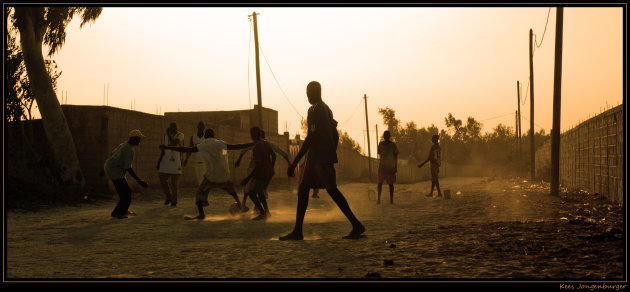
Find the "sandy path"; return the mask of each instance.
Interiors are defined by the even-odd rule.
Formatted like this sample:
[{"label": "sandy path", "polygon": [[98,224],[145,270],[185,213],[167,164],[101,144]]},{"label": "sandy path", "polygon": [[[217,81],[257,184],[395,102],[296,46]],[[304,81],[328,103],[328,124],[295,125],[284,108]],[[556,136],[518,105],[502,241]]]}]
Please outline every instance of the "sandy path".
[{"label": "sandy path", "polygon": [[[409,185],[396,185],[395,205],[389,205],[388,190],[384,186],[382,205],[375,205],[374,185],[355,183],[340,186],[352,209],[367,229],[367,237],[359,240],[340,239],[350,231],[350,225],[325,192],[320,192],[320,198],[310,200],[304,227],[305,241],[285,242],[276,239],[292,230],[295,217],[296,197],[294,191],[270,191],[269,202],[273,217],[265,222],[251,221],[252,213],[233,217],[226,211],[233,200],[225,193],[211,193],[206,219],[202,221],[183,220],[184,215],[196,215],[193,200],[194,189],[185,188],[180,191],[180,204],[176,207],[164,206],[159,191],[153,190],[133,200],[131,207],[139,216],[121,220],[108,216],[115,202],[103,201],[79,206],[49,209],[38,212],[11,211],[6,214],[6,276],[9,280],[130,278],[135,279],[195,280],[214,279],[364,279],[368,277],[406,279],[508,279],[581,278],[608,279],[618,277],[624,273],[622,265],[625,237],[613,234],[605,240],[589,241],[591,250],[584,250],[586,237],[577,243],[571,243],[580,236],[601,234],[611,227],[619,227],[618,217],[590,224],[568,224],[568,205],[560,198],[549,197],[544,189],[526,182],[511,180],[485,182],[484,178],[446,178],[441,181],[442,187],[452,190],[451,200],[425,197],[430,185],[426,182]],[[586,257],[574,258],[579,249]]]}]

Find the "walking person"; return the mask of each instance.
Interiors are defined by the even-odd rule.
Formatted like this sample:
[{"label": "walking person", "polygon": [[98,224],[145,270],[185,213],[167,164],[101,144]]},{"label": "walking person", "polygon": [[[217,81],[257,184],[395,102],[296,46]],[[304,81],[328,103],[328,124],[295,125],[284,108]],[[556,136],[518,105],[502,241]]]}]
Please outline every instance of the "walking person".
[{"label": "walking person", "polygon": [[[300,166],[298,172],[299,182],[300,182],[303,180],[304,176],[304,168],[308,159],[307,157],[304,162],[300,164]],[[317,188],[313,188],[312,191],[312,198],[319,198],[319,190],[321,190]],[[298,183],[298,184],[299,185],[301,183]]]},{"label": "walking person", "polygon": [[185,217],[185,219],[205,219],[205,214],[203,208],[209,206],[208,199],[208,194],[210,190],[218,188],[224,190],[234,198],[240,209],[242,209],[242,205],[239,200],[233,184],[229,179],[230,175],[227,150],[238,150],[253,146],[253,143],[231,145],[221,140],[215,139],[215,135],[213,129],[206,129],[204,134],[205,142],[193,147],[177,147],[160,145],[160,149],[181,152],[199,152],[196,154],[201,154],[206,170],[203,181],[196,191],[196,204],[198,212],[198,216],[194,217]]},{"label": "walking person", "polygon": [[144,189],[149,185],[137,176],[132,168],[132,164],[134,155],[134,147],[138,146],[144,136],[139,130],[132,130],[129,134],[129,138],[127,142],[121,144],[114,150],[106,161],[103,169],[106,176],[113,182],[119,198],[118,202],[110,216],[120,219],[128,218],[128,216],[135,216],[136,214],[128,210],[131,203],[131,191],[125,177],[126,173],[129,173]]},{"label": "walking person", "polygon": [[361,238],[365,228],[354,215],[346,199],[337,187],[334,163],[338,163],[336,152],[339,136],[336,128],[337,124],[330,109],[321,99],[321,84],[315,81],[307,84],[306,93],[311,106],[308,111],[307,119],[308,131],[307,136],[292,164],[288,167],[287,174],[293,178],[296,166],[304,155],[309,155],[304,169],[304,176],[299,186],[298,193],[298,200],[296,214],[296,222],[292,232],[284,236],[279,237],[279,240],[303,240],[303,223],[309,199],[309,189],[314,188],[325,188],[333,200],[353,226],[351,232],[342,238],[349,239],[356,239]]},{"label": "walking person", "polygon": [[441,149],[438,143],[439,135],[433,135],[432,140],[433,144],[431,148],[427,159],[417,167],[422,167],[425,163],[430,162],[431,172],[431,189],[430,193],[425,196],[432,197],[433,195],[434,187],[437,188],[438,195],[436,196],[441,197],[442,195],[440,189],[438,177],[439,172],[439,168],[441,165]]},{"label": "walking person", "polygon": [[241,183],[244,187],[248,182],[251,179],[243,201],[249,196],[252,200],[260,214],[252,220],[264,220],[270,216],[270,214],[266,198],[265,193],[270,181],[274,174],[274,170],[276,155],[269,142],[265,141],[262,137],[261,129],[257,127],[252,127],[250,130],[251,139],[255,142],[252,152],[253,152],[253,156],[252,160],[255,166],[251,172]]},{"label": "walking person", "polygon": [[[171,150],[162,150],[157,164],[157,168],[159,173],[159,178],[165,197],[165,205],[171,204],[174,208],[177,204],[178,190],[178,182],[182,172],[182,156],[181,154]],[[184,134],[178,131],[177,124],[174,122],[169,125],[164,136],[163,143],[166,145],[173,147],[179,147],[183,145]]]},{"label": "walking person", "polygon": [[380,160],[378,172],[378,186],[377,184],[378,195],[377,204],[380,204],[381,195],[383,182],[386,182],[389,186],[390,200],[390,204],[394,203],[393,197],[394,193],[394,185],[396,179],[398,152],[396,144],[390,140],[391,136],[390,131],[385,131],[383,134],[383,140],[378,145],[378,155],[380,155]]},{"label": "walking person", "polygon": [[[206,168],[205,168],[203,160],[199,154],[190,153],[186,153],[185,159],[182,166],[186,166],[192,155],[193,159],[192,161],[197,181],[197,185],[199,186],[203,180],[203,176]],[[196,146],[204,142],[205,138],[204,137],[204,131],[205,127],[204,122],[200,121],[197,126],[197,134],[190,136],[190,142],[189,146],[191,147]]]}]

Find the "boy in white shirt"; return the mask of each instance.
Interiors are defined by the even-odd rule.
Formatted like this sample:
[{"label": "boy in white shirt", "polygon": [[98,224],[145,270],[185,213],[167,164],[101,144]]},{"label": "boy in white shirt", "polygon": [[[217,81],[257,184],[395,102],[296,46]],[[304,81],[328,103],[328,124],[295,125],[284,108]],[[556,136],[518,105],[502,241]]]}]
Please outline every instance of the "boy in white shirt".
[{"label": "boy in white shirt", "polygon": [[210,190],[216,188],[222,189],[230,194],[235,200],[241,209],[242,205],[239,200],[233,184],[229,179],[230,174],[227,150],[238,150],[253,146],[253,143],[231,145],[223,141],[214,138],[214,131],[211,129],[207,129],[204,134],[205,142],[193,147],[178,147],[159,145],[162,150],[171,150],[181,152],[198,152],[201,156],[206,167],[203,181],[197,190],[196,199],[196,204],[199,214],[197,217],[185,217],[185,219],[205,219],[205,214],[203,208],[209,205],[207,198]]}]

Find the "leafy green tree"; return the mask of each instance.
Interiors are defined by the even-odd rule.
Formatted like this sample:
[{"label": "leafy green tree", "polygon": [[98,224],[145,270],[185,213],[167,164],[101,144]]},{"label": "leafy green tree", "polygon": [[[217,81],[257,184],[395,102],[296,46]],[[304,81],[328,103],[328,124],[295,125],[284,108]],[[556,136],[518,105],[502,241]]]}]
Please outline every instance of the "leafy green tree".
[{"label": "leafy green tree", "polygon": [[43,48],[44,44],[48,49],[48,56],[53,56],[63,45],[66,38],[66,27],[76,14],[81,16],[81,27],[88,23],[93,22],[102,13],[102,7],[72,7],[56,6],[52,7],[36,6],[15,6],[11,17],[12,23],[19,31],[20,41],[25,66],[31,90],[37,103],[48,142],[51,147],[57,172],[62,183],[66,185],[84,185],[85,181],[80,166],[73,139],[57,97],[44,59]]}]

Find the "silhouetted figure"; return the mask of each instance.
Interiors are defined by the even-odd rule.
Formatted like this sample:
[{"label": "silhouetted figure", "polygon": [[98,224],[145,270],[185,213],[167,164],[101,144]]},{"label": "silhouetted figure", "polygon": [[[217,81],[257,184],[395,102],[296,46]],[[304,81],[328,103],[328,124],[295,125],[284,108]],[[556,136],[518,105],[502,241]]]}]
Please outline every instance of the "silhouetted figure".
[{"label": "silhouetted figure", "polygon": [[[280,154],[287,162],[290,165],[289,155],[279,147],[276,145],[267,141],[267,142],[274,152]],[[242,150],[235,164],[235,167],[239,167],[241,159],[246,153],[255,147],[250,147]],[[245,187],[245,192],[242,204],[245,212],[247,208],[246,205],[246,200],[248,196],[247,192],[250,188],[249,185]],[[247,169],[247,174],[251,174],[255,166],[254,159],[251,159]],[[265,132],[260,129],[261,138],[266,141]],[[268,197],[268,192],[265,187],[264,194],[266,200]],[[257,209],[258,213],[261,211]],[[250,179],[250,184],[252,182]]]},{"label": "silhouetted figure", "polygon": [[441,164],[441,149],[438,143],[439,135],[433,135],[432,140],[433,144],[430,150],[428,158],[417,167],[422,167],[426,162],[430,162],[431,170],[431,192],[425,196],[432,197],[433,193],[434,187],[437,188],[438,198],[442,196],[439,185],[438,176],[439,172],[439,168]]},{"label": "silhouetted figure", "polygon": [[[160,155],[157,165],[157,167],[159,174],[159,179],[165,196],[165,200],[164,204],[168,206],[169,202],[173,207],[177,205],[178,186],[178,182],[182,172],[182,155],[170,150],[163,150]],[[178,131],[176,123],[172,122],[169,126],[166,131],[163,141],[164,144],[173,147],[183,146],[184,134]]]},{"label": "silhouetted figure", "polygon": [[398,150],[396,145],[394,142],[390,141],[391,135],[389,131],[385,131],[383,134],[384,141],[380,142],[378,146],[378,153],[380,156],[380,160],[378,174],[378,195],[377,204],[380,204],[381,195],[383,182],[385,182],[389,185],[390,199],[390,203],[393,204],[394,184],[396,180],[397,164]]},{"label": "silhouetted figure", "polygon": [[[192,154],[194,160],[192,161],[198,185],[199,186],[203,180],[203,176],[206,168],[203,163],[203,160],[199,154],[187,153],[183,165],[186,166]],[[190,136],[190,142],[189,146],[191,147],[196,146],[200,144],[205,140],[204,135],[205,125],[201,120],[197,126],[197,134]]]},{"label": "silhouetted figure", "polygon": [[339,137],[336,127],[337,123],[333,118],[332,110],[321,100],[321,85],[314,81],[307,84],[307,98],[312,105],[309,109],[307,117],[308,131],[307,136],[299,152],[287,171],[288,176],[293,177],[296,166],[302,157],[308,152],[308,156],[304,171],[304,176],[299,185],[295,227],[292,232],[279,238],[279,240],[303,240],[303,222],[309,199],[309,188],[325,188],[333,200],[352,224],[352,230],[348,235],[343,237],[347,239],[359,239],[365,228],[354,215],[342,193],[337,188],[334,164],[337,160],[336,150]]},{"label": "silhouetted figure", "polygon": [[203,207],[208,206],[208,194],[211,189],[219,188],[230,194],[242,209],[242,206],[239,200],[233,184],[229,179],[229,166],[227,150],[239,150],[247,147],[251,147],[254,143],[231,145],[221,140],[214,139],[214,131],[211,129],[207,129],[204,135],[205,141],[197,146],[191,147],[176,147],[160,145],[160,149],[171,150],[181,152],[196,152],[201,155],[206,166],[206,171],[204,175],[204,179],[198,188],[196,194],[196,204],[199,215],[195,217],[186,217],[186,219],[201,219],[205,218]]},{"label": "silhouetted figure", "polygon": [[251,179],[243,201],[249,196],[252,200],[260,214],[252,220],[263,220],[270,216],[268,205],[264,194],[274,174],[274,168],[276,157],[276,155],[269,142],[265,141],[262,137],[261,129],[257,127],[252,127],[250,130],[251,137],[254,142],[253,152],[253,156],[252,160],[254,164],[254,168],[246,178],[241,183],[244,187],[248,182]]},{"label": "silhouetted figure", "polygon": [[[302,164],[301,163],[299,169],[298,174],[299,178],[298,185],[300,184],[304,177],[304,170],[306,163],[306,162],[308,159],[307,157]],[[317,188],[313,188],[312,191],[312,198],[319,198],[318,193],[319,195],[319,189]],[[291,164],[290,162],[289,165]]]},{"label": "silhouetted figure", "polygon": [[110,216],[121,219],[136,215],[135,213],[128,210],[131,202],[131,191],[125,177],[125,173],[129,173],[142,187],[146,188],[148,184],[139,178],[132,169],[132,163],[134,155],[134,150],[133,148],[138,146],[144,136],[139,130],[132,130],[129,134],[129,139],[127,142],[123,143],[113,150],[110,156],[106,161],[104,165],[104,172],[107,177],[112,180],[119,197],[119,201]]}]

